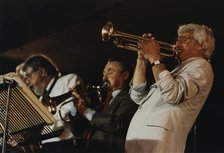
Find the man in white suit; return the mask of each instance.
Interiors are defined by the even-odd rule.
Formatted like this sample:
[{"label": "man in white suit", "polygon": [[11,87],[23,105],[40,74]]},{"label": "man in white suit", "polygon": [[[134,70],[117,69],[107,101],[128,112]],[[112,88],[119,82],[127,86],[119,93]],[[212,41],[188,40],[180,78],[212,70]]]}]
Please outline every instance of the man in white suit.
[{"label": "man in white suit", "polygon": [[[139,108],[132,119],[128,131],[126,138],[126,153],[184,153],[187,136],[195,121],[208,96],[213,83],[213,71],[209,60],[215,48],[215,40],[211,29],[207,26],[189,23],[178,28],[178,35],[175,46],[179,50],[176,56],[180,63],[180,65],[171,72],[167,70],[165,65],[161,60],[160,44],[149,34],[145,34],[144,37],[148,37],[150,40],[140,42],[139,45],[141,52],[139,52],[135,71],[130,92],[132,100],[139,105]],[[146,59],[152,64],[152,70],[155,81],[148,92],[146,86],[147,82],[146,73]]]}]

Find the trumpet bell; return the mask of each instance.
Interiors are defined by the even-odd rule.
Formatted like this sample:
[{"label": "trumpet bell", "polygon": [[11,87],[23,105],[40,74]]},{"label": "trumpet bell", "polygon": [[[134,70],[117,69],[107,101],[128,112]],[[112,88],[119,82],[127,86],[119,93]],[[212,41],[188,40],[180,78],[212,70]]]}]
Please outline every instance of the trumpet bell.
[{"label": "trumpet bell", "polygon": [[113,30],[114,32],[113,28],[113,24],[110,22],[106,22],[108,23],[104,25],[102,29],[102,40],[105,41],[109,40],[112,36],[113,34]]}]

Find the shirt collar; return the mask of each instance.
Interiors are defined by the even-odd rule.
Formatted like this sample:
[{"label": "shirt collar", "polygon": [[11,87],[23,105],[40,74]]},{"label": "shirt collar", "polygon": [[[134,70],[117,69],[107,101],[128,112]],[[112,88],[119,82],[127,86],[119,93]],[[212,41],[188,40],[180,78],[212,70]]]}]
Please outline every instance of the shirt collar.
[{"label": "shirt collar", "polygon": [[113,98],[117,96],[121,91],[121,89],[119,89],[112,92],[112,94]]},{"label": "shirt collar", "polygon": [[47,92],[49,90],[53,83],[56,78],[54,76],[48,84],[46,90]]}]

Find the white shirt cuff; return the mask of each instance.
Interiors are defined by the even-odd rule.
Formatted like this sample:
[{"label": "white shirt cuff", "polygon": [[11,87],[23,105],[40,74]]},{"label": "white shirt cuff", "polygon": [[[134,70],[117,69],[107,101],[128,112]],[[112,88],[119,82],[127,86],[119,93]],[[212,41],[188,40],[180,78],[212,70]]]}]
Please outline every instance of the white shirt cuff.
[{"label": "white shirt cuff", "polygon": [[84,116],[90,121],[91,121],[93,116],[96,112],[95,110],[88,108],[87,108],[85,112],[83,113],[83,117]]}]

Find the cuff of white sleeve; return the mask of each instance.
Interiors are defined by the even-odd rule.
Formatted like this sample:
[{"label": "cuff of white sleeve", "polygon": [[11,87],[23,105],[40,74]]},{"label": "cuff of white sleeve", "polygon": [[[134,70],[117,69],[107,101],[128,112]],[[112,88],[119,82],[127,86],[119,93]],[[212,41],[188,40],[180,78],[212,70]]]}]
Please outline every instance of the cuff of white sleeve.
[{"label": "cuff of white sleeve", "polygon": [[88,108],[87,108],[83,114],[84,118],[85,117],[90,121],[91,121],[93,116],[96,112],[95,110]]}]

